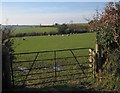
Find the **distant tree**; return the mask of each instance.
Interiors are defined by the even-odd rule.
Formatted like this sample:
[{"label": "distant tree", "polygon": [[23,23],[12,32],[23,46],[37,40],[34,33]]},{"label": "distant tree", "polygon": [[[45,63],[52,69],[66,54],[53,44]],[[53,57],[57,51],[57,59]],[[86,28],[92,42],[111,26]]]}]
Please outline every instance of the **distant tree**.
[{"label": "distant tree", "polygon": [[53,25],[57,26],[60,24],[56,23]]},{"label": "distant tree", "polygon": [[69,33],[80,33],[89,32],[89,25],[87,24],[68,24],[68,27]]},{"label": "distant tree", "polygon": [[59,25],[58,28],[58,32],[61,34],[65,34],[67,32],[68,26],[65,24],[61,24],[63,25]]},{"label": "distant tree", "polygon": [[41,27],[43,25],[40,24],[39,26]]},{"label": "distant tree", "polygon": [[0,23],[0,28],[1,30],[2,26]]},{"label": "distant tree", "polygon": [[68,25],[69,34],[70,33],[74,33],[74,32],[76,29],[76,25],[71,23],[71,24]]}]

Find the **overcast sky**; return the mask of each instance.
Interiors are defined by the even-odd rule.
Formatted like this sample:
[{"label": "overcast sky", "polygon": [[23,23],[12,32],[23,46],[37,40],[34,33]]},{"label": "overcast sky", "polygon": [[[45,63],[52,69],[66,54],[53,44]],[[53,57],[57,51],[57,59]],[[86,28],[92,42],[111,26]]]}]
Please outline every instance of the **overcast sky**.
[{"label": "overcast sky", "polygon": [[103,11],[103,10],[105,6],[106,2],[2,2],[2,18],[2,24],[46,24],[63,23],[70,23],[68,22],[73,21],[75,23],[85,23],[88,22],[84,19],[87,18],[91,19],[95,13],[96,9],[100,10],[98,11]]}]

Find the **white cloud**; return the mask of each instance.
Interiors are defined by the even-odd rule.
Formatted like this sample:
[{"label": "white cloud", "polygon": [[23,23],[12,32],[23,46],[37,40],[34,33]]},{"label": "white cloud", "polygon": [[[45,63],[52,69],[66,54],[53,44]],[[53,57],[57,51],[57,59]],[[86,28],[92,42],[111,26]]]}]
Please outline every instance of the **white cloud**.
[{"label": "white cloud", "polygon": [[92,18],[92,15],[95,13],[93,12],[84,12],[80,13],[73,13],[75,14],[69,13],[65,13],[51,14],[53,13],[49,14],[4,14],[3,23],[4,24],[6,24],[6,19],[8,19],[8,24],[53,24],[57,22],[58,23],[67,23],[71,21],[72,19],[74,23],[75,22],[85,22],[87,21],[83,18]]}]

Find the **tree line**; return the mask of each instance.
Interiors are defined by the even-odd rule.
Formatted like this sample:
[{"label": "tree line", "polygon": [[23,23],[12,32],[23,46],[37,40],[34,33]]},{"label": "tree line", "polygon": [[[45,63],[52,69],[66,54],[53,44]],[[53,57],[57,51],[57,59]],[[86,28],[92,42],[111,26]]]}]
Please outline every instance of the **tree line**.
[{"label": "tree line", "polygon": [[[76,34],[90,32],[89,27],[87,24],[85,24],[81,26],[81,24],[61,24],[61,25],[56,23],[56,24],[51,27],[55,27],[59,30],[56,32],[52,31],[54,32],[50,31],[52,32],[34,32],[34,31],[30,33],[20,33],[13,35],[10,36],[12,37],[18,37],[31,36],[40,36],[51,35],[55,35],[68,34]],[[44,26],[42,27],[47,27],[45,26]]]}]

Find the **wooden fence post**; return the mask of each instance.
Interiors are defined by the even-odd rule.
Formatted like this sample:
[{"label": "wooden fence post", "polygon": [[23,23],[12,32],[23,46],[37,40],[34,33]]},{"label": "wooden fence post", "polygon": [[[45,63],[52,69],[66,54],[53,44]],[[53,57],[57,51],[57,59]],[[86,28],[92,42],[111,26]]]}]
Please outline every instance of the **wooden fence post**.
[{"label": "wooden fence post", "polygon": [[98,47],[99,47],[97,43],[96,45],[96,51],[95,49],[96,53],[96,57],[95,66],[96,71],[94,72],[98,73],[98,59],[99,61],[98,56],[99,58],[98,54],[99,56],[98,51],[99,51]]},{"label": "wooden fence post", "polygon": [[99,75],[101,71],[101,46],[98,44],[96,44],[96,76],[100,76]]}]

